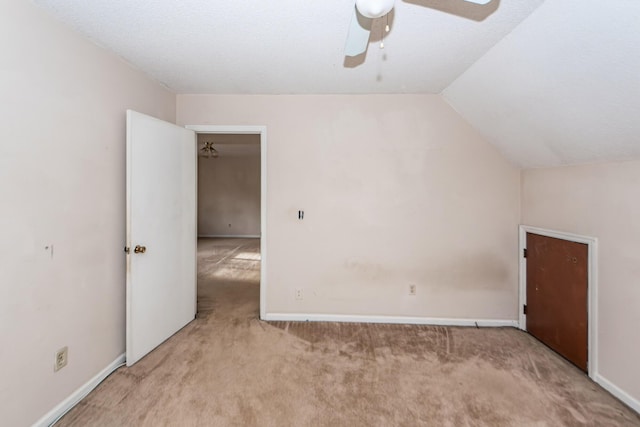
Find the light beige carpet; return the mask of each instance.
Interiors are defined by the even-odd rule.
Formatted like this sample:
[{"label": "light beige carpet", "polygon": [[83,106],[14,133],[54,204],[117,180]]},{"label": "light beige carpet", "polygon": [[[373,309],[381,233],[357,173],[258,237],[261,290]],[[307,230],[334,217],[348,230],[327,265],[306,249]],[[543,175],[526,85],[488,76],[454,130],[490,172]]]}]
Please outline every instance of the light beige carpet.
[{"label": "light beige carpet", "polygon": [[259,274],[258,240],[208,239],[199,243],[199,317],[133,367],[119,369],[59,422],[58,426],[640,426],[640,417],[587,378],[584,374],[528,335],[515,329],[484,329],[398,325],[265,322],[258,320]]}]

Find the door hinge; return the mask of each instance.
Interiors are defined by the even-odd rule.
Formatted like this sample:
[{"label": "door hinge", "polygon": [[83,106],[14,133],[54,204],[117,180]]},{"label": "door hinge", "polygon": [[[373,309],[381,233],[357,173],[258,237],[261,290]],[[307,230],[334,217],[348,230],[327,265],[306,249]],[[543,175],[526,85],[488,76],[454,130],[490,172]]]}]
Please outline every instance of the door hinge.
[{"label": "door hinge", "polygon": [[124,248],[124,252],[127,254],[130,254],[130,248],[125,246]]},{"label": "door hinge", "polygon": [[527,258],[527,250],[525,247],[523,250],[523,257],[526,258]]},{"label": "door hinge", "polygon": [[525,303],[523,306],[523,314],[527,315],[527,306]]}]

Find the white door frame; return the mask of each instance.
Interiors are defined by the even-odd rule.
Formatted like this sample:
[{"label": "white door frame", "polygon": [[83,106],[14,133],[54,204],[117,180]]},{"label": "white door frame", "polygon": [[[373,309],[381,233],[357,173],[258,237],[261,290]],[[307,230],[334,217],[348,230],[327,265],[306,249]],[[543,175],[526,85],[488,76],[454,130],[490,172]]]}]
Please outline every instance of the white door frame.
[{"label": "white door frame", "polygon": [[592,379],[597,382],[598,372],[598,344],[597,340],[598,336],[597,332],[598,322],[598,273],[597,269],[598,249],[598,242],[597,238],[573,234],[560,231],[546,229],[524,225],[519,225],[519,252],[520,256],[519,271],[519,329],[526,331],[526,316],[523,311],[523,307],[526,303],[526,259],[523,255],[523,252],[526,247],[526,234],[530,233],[586,244],[588,247],[588,368],[588,376]]},{"label": "white door frame", "polygon": [[[266,126],[250,126],[232,125],[228,126],[208,125],[186,125],[185,128],[193,130],[198,134],[202,133],[211,134],[260,134],[261,169],[261,219],[260,250],[261,254],[260,275],[260,318],[264,320],[266,315],[267,275],[266,261],[267,257],[267,154],[267,130]],[[197,167],[197,158],[196,160],[196,169]]]}]

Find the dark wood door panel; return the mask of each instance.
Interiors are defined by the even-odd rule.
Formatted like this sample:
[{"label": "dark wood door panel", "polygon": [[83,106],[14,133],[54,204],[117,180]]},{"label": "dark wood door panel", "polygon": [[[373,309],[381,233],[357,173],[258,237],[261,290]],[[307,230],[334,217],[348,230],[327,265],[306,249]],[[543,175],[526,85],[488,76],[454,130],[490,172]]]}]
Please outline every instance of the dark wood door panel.
[{"label": "dark wood door panel", "polygon": [[588,278],[588,245],[531,233],[527,233],[527,331],[584,371],[587,372],[588,338],[588,294],[587,290]]}]

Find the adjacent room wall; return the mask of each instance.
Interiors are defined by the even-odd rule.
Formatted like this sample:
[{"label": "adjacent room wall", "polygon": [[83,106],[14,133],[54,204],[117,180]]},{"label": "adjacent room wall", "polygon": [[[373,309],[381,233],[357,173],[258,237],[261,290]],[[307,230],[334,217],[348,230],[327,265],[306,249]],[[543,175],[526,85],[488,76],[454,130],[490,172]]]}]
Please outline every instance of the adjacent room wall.
[{"label": "adjacent room wall", "polygon": [[[178,95],[177,122],[183,125],[267,125],[267,188],[268,276],[267,311],[271,314],[315,314],[517,320],[517,250],[520,196],[519,171],[510,164],[437,95],[368,95],[306,96]],[[409,296],[409,284],[417,284],[417,295]],[[304,299],[296,301],[295,290],[301,288]],[[298,220],[298,210],[305,210],[304,220]]]},{"label": "adjacent room wall", "polygon": [[[125,260],[123,252],[125,233],[125,109],[130,108],[170,121],[175,120],[175,96],[123,62],[60,24],[27,1],[0,0],[0,117],[0,198],[2,205],[0,220],[0,303],[0,404],[1,424],[9,426],[30,426],[120,356],[125,351]],[[53,373],[54,353],[63,346],[69,346],[68,365],[57,373]]]},{"label": "adjacent room wall", "polygon": [[251,155],[226,155],[223,149],[218,146],[221,155],[216,159],[199,157],[198,162],[198,236],[260,236],[260,153],[258,147],[257,154]]},{"label": "adjacent room wall", "polygon": [[625,162],[528,170],[522,171],[522,222],[527,225],[569,232],[598,238],[599,248],[598,271],[598,335],[599,373],[604,380],[635,400],[635,409],[640,408],[640,371],[637,364],[640,359],[640,342],[638,335],[640,296],[640,254],[637,249],[640,232],[640,161]]}]

